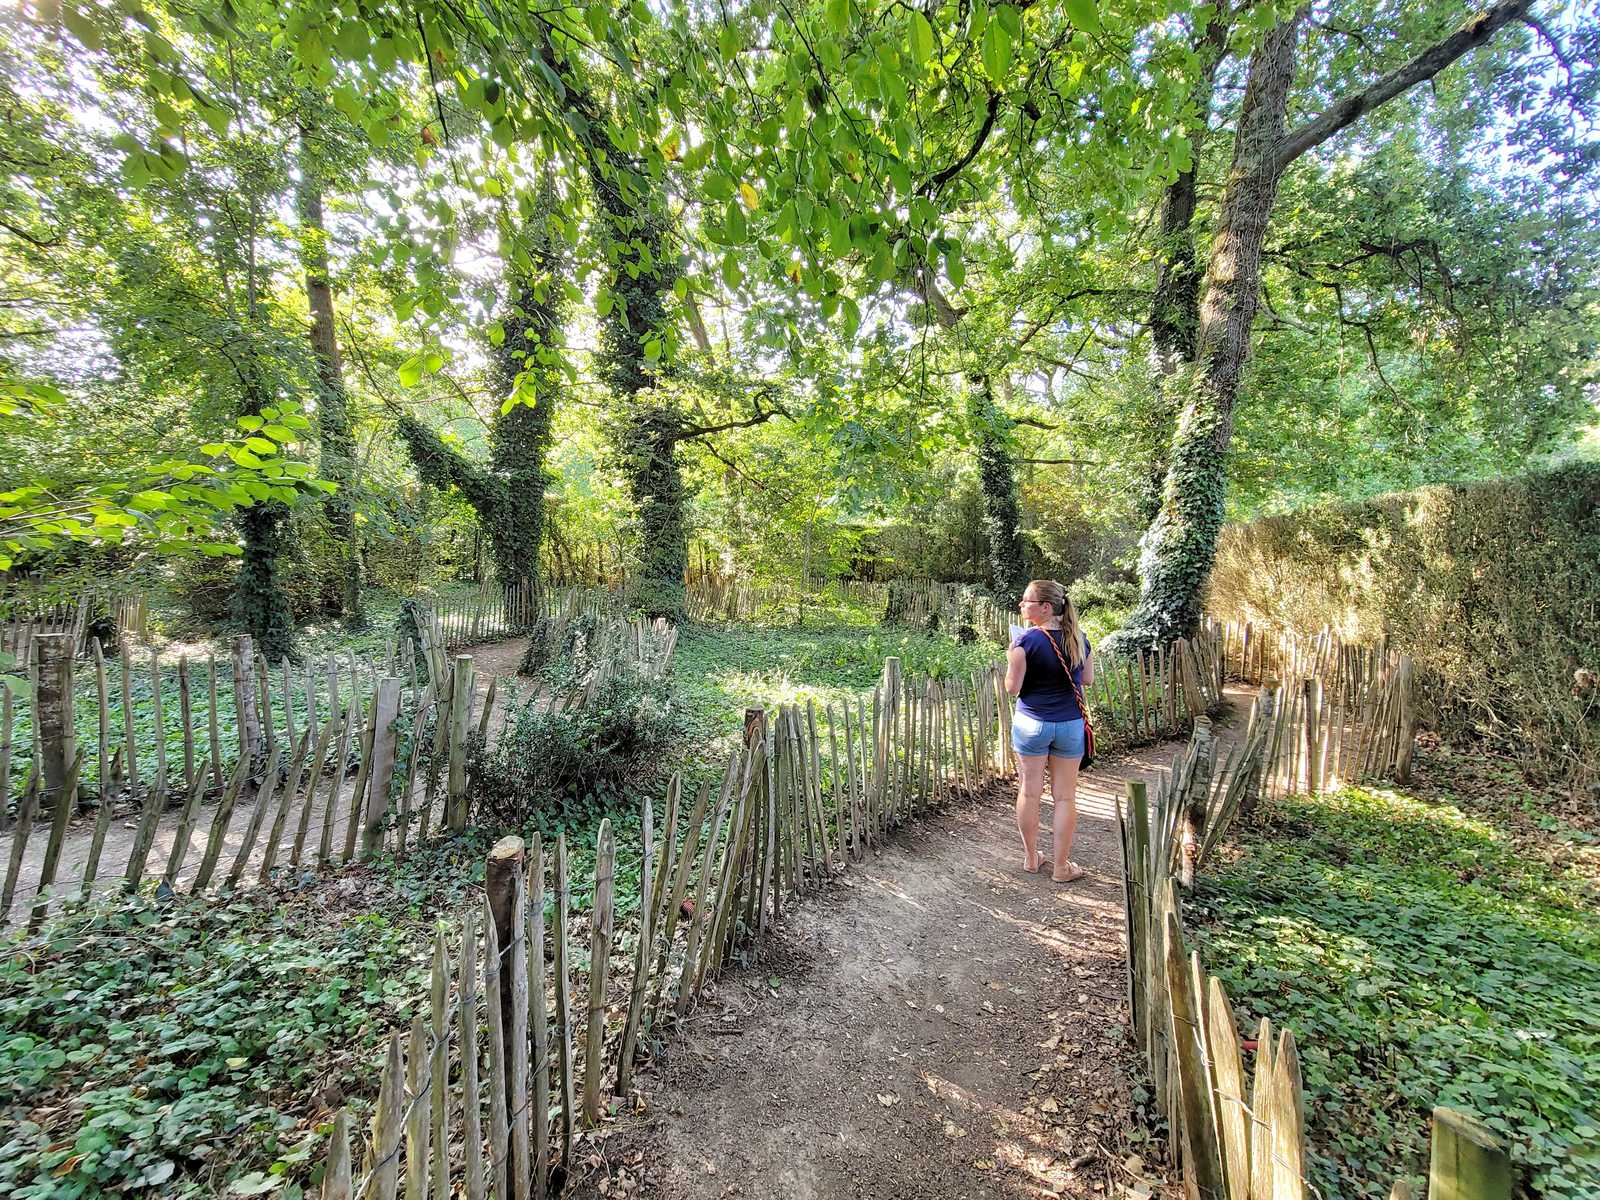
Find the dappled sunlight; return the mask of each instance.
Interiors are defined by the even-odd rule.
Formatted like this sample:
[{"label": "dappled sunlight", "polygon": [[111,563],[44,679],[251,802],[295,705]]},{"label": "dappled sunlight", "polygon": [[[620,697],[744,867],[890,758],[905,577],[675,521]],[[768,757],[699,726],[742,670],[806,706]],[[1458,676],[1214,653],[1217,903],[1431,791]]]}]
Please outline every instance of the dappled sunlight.
[{"label": "dappled sunlight", "polygon": [[870,874],[865,876],[866,883],[872,888],[892,897],[898,902],[919,912],[926,911],[924,905],[912,897],[902,888],[885,876],[875,876]]},{"label": "dappled sunlight", "polygon": [[987,1157],[995,1165],[1020,1173],[1021,1178],[1002,1178],[1009,1189],[1023,1195],[1058,1195],[1074,1184],[1088,1191],[1088,1183],[1077,1178],[1068,1161],[1074,1146],[1064,1130],[1042,1121],[1039,1117],[986,1099],[943,1075],[923,1071],[919,1079],[929,1095],[944,1104],[943,1135],[952,1140],[994,1137],[993,1147]]},{"label": "dappled sunlight", "polygon": [[[1087,776],[1080,776],[1076,794],[1076,802],[1080,818],[1088,817],[1115,822],[1117,805],[1122,796],[1120,781],[1103,781]],[[1045,799],[1049,802],[1048,793]]]}]

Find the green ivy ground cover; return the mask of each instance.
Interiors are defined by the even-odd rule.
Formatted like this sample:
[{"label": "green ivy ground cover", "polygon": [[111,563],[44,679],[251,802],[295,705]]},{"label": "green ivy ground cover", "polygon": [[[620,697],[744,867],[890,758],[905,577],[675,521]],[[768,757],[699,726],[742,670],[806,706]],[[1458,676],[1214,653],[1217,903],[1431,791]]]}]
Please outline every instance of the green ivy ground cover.
[{"label": "green ivy ground cover", "polygon": [[1503,820],[1494,798],[1347,788],[1333,795],[1279,802],[1256,828],[1240,831],[1236,855],[1205,876],[1188,911],[1206,967],[1224,981],[1250,1037],[1259,1015],[1292,1028],[1299,1041],[1307,1093],[1313,1181],[1323,1196],[1387,1196],[1394,1178],[1426,1172],[1429,1112],[1436,1103],[1472,1111],[1510,1141],[1535,1196],[1572,1200],[1600,1195],[1600,910],[1592,872],[1576,865],[1592,836],[1563,827],[1567,840],[1537,848],[1514,810]]},{"label": "green ivy ground cover", "polygon": [[11,944],[0,959],[0,1193],[23,1200],[52,1200],[117,1193],[187,1196],[299,1192],[320,1166],[331,1109],[348,1100],[359,1113],[370,1110],[385,1033],[424,988],[431,921],[387,892],[382,911],[337,910],[319,903],[181,901],[161,907],[146,898],[56,921],[41,937]]}]

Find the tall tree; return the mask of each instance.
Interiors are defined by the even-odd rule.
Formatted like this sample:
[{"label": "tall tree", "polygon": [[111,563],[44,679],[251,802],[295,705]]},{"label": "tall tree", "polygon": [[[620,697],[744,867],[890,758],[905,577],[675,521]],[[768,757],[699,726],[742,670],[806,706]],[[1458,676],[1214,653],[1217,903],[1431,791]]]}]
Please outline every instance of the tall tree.
[{"label": "tall tree", "polygon": [[402,413],[397,428],[423,481],[435,487],[456,489],[471,504],[489,541],[496,577],[509,597],[520,599],[515,611],[524,619],[532,612],[521,608],[520,598],[536,595],[542,586],[540,569],[549,476],[545,466],[560,391],[566,267],[560,247],[550,233],[549,218],[557,203],[548,176],[546,197],[523,225],[517,252],[507,257],[507,306],[491,332],[490,380],[498,407],[490,431],[490,459],[482,466],[451,447],[421,421]]},{"label": "tall tree", "polygon": [[340,555],[339,594],[330,598],[348,621],[358,625],[364,622],[361,599],[362,566],[355,519],[356,452],[336,328],[323,202],[322,164],[326,161],[326,149],[317,146],[317,128],[309,111],[299,129],[300,148],[297,192],[302,268],[311,321],[309,335],[316,373],[316,409],[321,451],[319,474],[337,487],[323,502],[329,533]]},{"label": "tall tree", "polygon": [[1299,157],[1416,84],[1429,79],[1528,11],[1532,0],[1504,0],[1367,87],[1340,98],[1315,117],[1289,131],[1286,121],[1288,99],[1295,72],[1295,46],[1305,10],[1301,9],[1266,33],[1252,53],[1227,182],[1222,197],[1201,298],[1194,369],[1188,378],[1168,380],[1168,386],[1182,385],[1185,398],[1172,440],[1161,508],[1144,538],[1140,561],[1141,593],[1138,606],[1112,644],[1129,648],[1157,645],[1191,632],[1197,624],[1224,514],[1229,441],[1260,294],[1262,249],[1277,188],[1285,170]]},{"label": "tall tree", "polygon": [[1158,212],[1158,271],[1148,319],[1151,339],[1153,401],[1140,423],[1138,452],[1145,472],[1140,507],[1146,525],[1155,519],[1159,511],[1168,464],[1167,458],[1178,408],[1175,396],[1169,393],[1169,380],[1194,361],[1199,323],[1199,300],[1203,273],[1196,247],[1193,226],[1198,206],[1200,173],[1216,78],[1227,48],[1228,25],[1226,12],[1200,10],[1191,18],[1197,26],[1194,36],[1197,70],[1192,99],[1196,118],[1188,156],[1162,194]]}]

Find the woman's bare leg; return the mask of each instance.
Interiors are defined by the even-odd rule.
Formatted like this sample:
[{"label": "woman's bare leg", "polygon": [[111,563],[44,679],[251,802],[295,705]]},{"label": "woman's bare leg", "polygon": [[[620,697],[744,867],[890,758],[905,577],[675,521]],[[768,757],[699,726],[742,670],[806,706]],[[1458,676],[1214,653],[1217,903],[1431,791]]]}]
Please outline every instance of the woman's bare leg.
[{"label": "woman's bare leg", "polygon": [[1037,844],[1040,805],[1047,759],[1045,755],[1027,756],[1017,754],[1019,787],[1016,808],[1017,823],[1025,852],[1024,869],[1031,872],[1039,869],[1041,865]]},{"label": "woman's bare leg", "polygon": [[1071,851],[1077,825],[1076,792],[1080,759],[1051,755],[1048,760],[1053,808],[1054,855],[1052,877],[1056,882],[1068,882],[1084,874],[1071,860]]}]

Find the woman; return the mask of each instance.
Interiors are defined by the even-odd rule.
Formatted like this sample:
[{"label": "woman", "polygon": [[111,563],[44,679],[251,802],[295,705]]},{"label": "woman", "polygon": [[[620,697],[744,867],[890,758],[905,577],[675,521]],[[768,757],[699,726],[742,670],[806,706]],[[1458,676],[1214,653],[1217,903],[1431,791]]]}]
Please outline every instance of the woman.
[{"label": "woman", "polygon": [[1031,580],[1018,606],[1027,628],[1008,647],[1006,689],[1017,701],[1011,734],[1019,765],[1019,788],[1016,815],[1025,853],[1024,870],[1037,872],[1045,861],[1037,849],[1039,810],[1045,770],[1048,765],[1053,803],[1054,853],[1051,876],[1057,883],[1081,879],[1086,872],[1069,858],[1077,819],[1075,796],[1079,764],[1085,750],[1084,715],[1077,698],[1093,681],[1093,663],[1087,638],[1080,632],[1076,611],[1061,584],[1050,580]]}]

